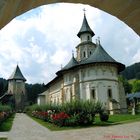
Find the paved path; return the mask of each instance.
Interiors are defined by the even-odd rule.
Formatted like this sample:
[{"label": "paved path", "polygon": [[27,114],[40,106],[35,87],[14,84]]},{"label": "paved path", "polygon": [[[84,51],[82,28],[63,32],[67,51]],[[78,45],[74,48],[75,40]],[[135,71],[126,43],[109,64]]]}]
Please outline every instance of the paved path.
[{"label": "paved path", "polygon": [[81,129],[77,129],[64,131],[53,131],[53,132],[42,126],[36,122],[31,119],[31,118],[24,114],[16,114],[12,129],[9,133],[8,136],[8,140],[136,140],[140,139],[140,122],[131,123],[127,124],[119,125],[104,127],[94,127]]},{"label": "paved path", "polygon": [[8,136],[8,132],[0,132],[0,138],[6,138]]}]

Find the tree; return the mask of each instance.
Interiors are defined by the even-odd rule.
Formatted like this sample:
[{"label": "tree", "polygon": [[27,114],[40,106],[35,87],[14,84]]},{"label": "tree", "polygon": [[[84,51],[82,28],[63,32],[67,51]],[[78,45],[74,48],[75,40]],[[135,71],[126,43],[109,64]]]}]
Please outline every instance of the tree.
[{"label": "tree", "polygon": [[131,93],[132,91],[132,85],[128,82],[129,81],[122,76],[119,76],[119,81],[121,81],[122,82],[124,87],[125,93]]},{"label": "tree", "polygon": [[136,79],[140,79],[140,73],[139,71],[136,75]]},{"label": "tree", "polygon": [[2,96],[8,89],[8,83],[6,79],[0,78],[0,96]]},{"label": "tree", "polygon": [[44,84],[40,84],[36,83],[38,84],[26,84],[26,85],[27,99],[29,103],[29,104],[33,104],[36,103],[38,95],[39,94],[45,91],[45,89]]},{"label": "tree", "polygon": [[0,97],[3,93],[4,86],[2,80],[0,83]]},{"label": "tree", "polygon": [[140,80],[135,80],[132,85],[133,86],[132,90],[135,94],[135,92],[140,92]]}]

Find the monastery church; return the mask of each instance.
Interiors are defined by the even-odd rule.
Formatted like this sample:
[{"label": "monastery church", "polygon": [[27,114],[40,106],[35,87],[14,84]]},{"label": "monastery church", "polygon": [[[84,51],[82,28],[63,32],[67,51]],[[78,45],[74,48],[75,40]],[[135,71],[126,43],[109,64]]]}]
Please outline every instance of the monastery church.
[{"label": "monastery church", "polygon": [[125,66],[122,64],[113,59],[104,49],[101,44],[99,38],[97,41],[96,39],[96,44],[92,42],[92,37],[95,35],[88,23],[85,13],[84,12],[84,16],[82,25],[80,30],[77,35],[80,39],[81,42],[76,46],[76,50],[77,54],[76,59],[73,54],[71,59],[60,71],[56,72],[56,77],[46,85],[46,91],[40,94],[38,98],[38,104],[42,105],[47,103],[60,104],[67,102],[69,102],[75,99],[85,100],[98,101],[102,102],[105,107],[109,110],[116,109],[125,109],[126,107],[126,100],[123,86],[122,85],[118,80],[118,74],[125,69]]}]

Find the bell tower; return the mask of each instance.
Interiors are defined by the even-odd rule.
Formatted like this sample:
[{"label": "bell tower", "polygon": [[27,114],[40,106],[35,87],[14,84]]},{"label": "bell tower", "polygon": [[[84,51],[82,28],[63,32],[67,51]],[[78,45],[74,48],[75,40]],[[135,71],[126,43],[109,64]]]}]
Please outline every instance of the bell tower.
[{"label": "bell tower", "polygon": [[81,61],[89,57],[94,51],[96,47],[96,45],[92,42],[92,38],[95,34],[94,33],[91,29],[87,21],[86,15],[85,13],[85,9],[83,10],[84,12],[84,16],[82,25],[79,32],[78,32],[77,36],[80,38],[81,42],[76,48],[77,54],[77,61]]},{"label": "bell tower", "polygon": [[10,77],[9,76],[8,83],[8,94],[9,94],[13,96],[13,99],[15,110],[20,111],[18,110],[23,110],[25,103],[26,92],[25,89],[25,82],[26,80],[22,74],[20,69],[18,65],[17,65],[14,71]]}]

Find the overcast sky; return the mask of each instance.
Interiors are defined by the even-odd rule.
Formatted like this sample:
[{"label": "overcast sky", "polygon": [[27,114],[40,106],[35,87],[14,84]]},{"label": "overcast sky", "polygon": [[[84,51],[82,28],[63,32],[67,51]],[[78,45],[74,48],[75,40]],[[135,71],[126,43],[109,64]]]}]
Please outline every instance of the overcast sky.
[{"label": "overcast sky", "polygon": [[105,50],[116,60],[126,65],[127,66],[140,61],[140,39],[138,35],[130,28],[124,23],[118,19],[102,11],[87,5],[75,4],[54,4],[42,6],[32,10],[14,19],[0,31],[0,77],[7,79],[11,74],[14,70],[18,62],[19,66],[28,83],[46,83],[55,77],[55,73],[63,66],[69,61],[72,55],[72,50],[76,51],[75,50],[76,45],[80,44],[80,40],[77,36],[83,20],[83,13],[82,9],[85,8],[86,12],[87,19],[92,30],[94,31],[95,35],[93,38],[93,42],[95,42],[96,38],[99,37],[101,38],[101,43]]}]

